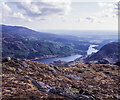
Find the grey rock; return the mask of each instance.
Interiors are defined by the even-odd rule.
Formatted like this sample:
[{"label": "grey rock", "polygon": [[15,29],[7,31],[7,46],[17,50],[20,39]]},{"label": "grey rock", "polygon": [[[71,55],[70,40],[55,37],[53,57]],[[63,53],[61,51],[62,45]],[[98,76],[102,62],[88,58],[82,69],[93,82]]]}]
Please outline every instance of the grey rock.
[{"label": "grey rock", "polygon": [[24,78],[30,80],[34,80],[32,78],[28,77],[24,77]]},{"label": "grey rock", "polygon": [[21,70],[19,67],[18,69],[19,73]]},{"label": "grey rock", "polygon": [[48,91],[51,93],[56,94],[60,94],[61,92],[59,89],[53,88]]},{"label": "grey rock", "polygon": [[3,62],[7,62],[11,60],[11,57],[5,57],[7,58],[3,58],[2,61]]},{"label": "grey rock", "polygon": [[23,61],[21,64],[24,68],[27,68],[29,66],[26,64],[27,63]]},{"label": "grey rock", "polygon": [[32,84],[37,87],[39,91],[49,92],[51,89],[55,89],[55,88],[48,85],[44,83],[39,81],[40,82],[38,82],[34,80],[32,80]]},{"label": "grey rock", "polygon": [[95,100],[94,97],[90,97],[85,95],[83,95],[76,93],[69,93],[63,92],[65,93],[61,93],[60,92],[61,96],[69,97],[67,98],[78,100]]},{"label": "grey rock", "polygon": [[57,71],[53,68],[49,66],[48,67],[51,71],[55,72]]},{"label": "grey rock", "polygon": [[70,74],[68,75],[64,75],[67,77],[72,78],[76,80],[83,80],[83,78],[76,75]]},{"label": "grey rock", "polygon": [[37,81],[32,79],[28,77],[25,77],[25,79],[31,80],[32,84],[36,87],[37,87],[39,91],[41,91],[55,94],[66,97],[70,99],[81,100],[95,100],[94,97],[86,95],[84,95],[77,93],[69,93],[65,91],[61,91],[61,90],[46,84],[40,81],[38,83]]}]

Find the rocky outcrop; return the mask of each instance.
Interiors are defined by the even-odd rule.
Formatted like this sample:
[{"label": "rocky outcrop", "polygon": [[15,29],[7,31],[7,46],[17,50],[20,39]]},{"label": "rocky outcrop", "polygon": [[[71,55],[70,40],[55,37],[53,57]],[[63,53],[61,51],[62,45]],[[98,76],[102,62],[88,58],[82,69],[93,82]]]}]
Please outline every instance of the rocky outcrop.
[{"label": "rocky outcrop", "polygon": [[[32,79],[30,79],[32,83],[35,87],[37,87],[38,90],[41,91],[49,93],[51,93],[62,96],[73,99],[82,100],[94,100],[94,96],[91,96],[93,95],[88,92],[89,96],[85,95],[85,93],[77,93],[73,94],[75,93],[70,93],[62,90],[60,89],[55,88],[57,87],[50,86],[44,83],[39,81],[39,82],[36,81]],[[69,88],[67,89],[66,87],[66,90],[69,90]]]},{"label": "rocky outcrop", "polygon": [[92,64],[94,65],[89,64],[85,64],[77,65],[73,67],[60,67],[53,65],[49,65],[42,63],[34,61],[26,60],[14,59],[10,60],[2,63],[3,67],[2,68],[3,71],[2,76],[2,83],[3,89],[2,87],[3,100],[5,100],[8,98],[18,98],[23,99],[23,97],[29,99],[29,100],[45,98],[50,99],[55,98],[84,100],[103,100],[104,98],[110,100],[110,99],[114,99],[116,100],[120,99],[119,88],[119,75],[120,67],[116,65]]},{"label": "rocky outcrop", "polygon": [[5,57],[7,58],[2,58],[2,62],[7,62],[11,60],[11,57]]}]

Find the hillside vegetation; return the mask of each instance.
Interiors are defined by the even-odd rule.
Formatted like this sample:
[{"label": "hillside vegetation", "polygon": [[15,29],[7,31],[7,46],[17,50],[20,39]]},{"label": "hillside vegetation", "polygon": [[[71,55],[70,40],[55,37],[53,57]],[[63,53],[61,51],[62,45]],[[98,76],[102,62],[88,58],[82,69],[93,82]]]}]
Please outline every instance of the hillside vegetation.
[{"label": "hillside vegetation", "polygon": [[84,41],[82,42],[80,42],[78,38],[73,36],[66,36],[58,35],[47,33],[38,32],[24,27],[14,26],[8,26],[2,25],[2,37],[3,57],[7,57],[9,56],[11,57],[24,59],[25,58],[27,59],[42,58],[61,56],[68,56],[72,54],[86,54],[86,52],[89,46],[89,43]]},{"label": "hillside vegetation", "polygon": [[120,71],[120,67],[116,65],[98,64],[83,64],[77,65],[73,67],[67,67],[63,66],[59,67],[53,65],[49,65],[34,61],[27,60],[13,59],[12,60],[6,61],[5,60],[2,64],[3,75],[2,73],[2,86],[3,86],[2,90],[3,100],[5,100],[8,98],[22,98],[20,99],[26,98],[31,99],[29,100],[44,98],[58,98],[84,100],[119,100],[120,98],[120,90],[119,81],[120,77],[119,73]]}]

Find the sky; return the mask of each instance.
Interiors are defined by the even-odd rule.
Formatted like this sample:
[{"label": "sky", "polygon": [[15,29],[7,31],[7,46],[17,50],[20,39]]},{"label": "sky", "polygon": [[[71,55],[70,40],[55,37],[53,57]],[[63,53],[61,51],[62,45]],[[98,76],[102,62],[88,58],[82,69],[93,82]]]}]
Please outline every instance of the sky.
[{"label": "sky", "polygon": [[83,2],[80,0],[37,0],[33,2],[33,0],[24,0],[27,2],[16,0],[1,0],[0,5],[1,10],[0,17],[0,23],[3,24],[10,25],[23,26],[36,30],[118,30],[118,5],[117,7],[118,2],[115,0],[105,0],[97,1],[99,0],[92,0],[88,2],[88,0],[86,0]]}]

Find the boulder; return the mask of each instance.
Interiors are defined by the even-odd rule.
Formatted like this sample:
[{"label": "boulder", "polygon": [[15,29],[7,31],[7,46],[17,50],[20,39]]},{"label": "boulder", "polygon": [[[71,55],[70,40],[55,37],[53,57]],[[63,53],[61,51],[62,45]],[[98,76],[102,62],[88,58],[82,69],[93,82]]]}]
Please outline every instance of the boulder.
[{"label": "boulder", "polygon": [[7,62],[11,60],[11,57],[5,57],[7,58],[3,58],[2,61],[3,62]]}]

